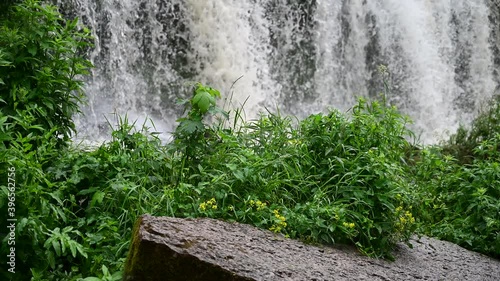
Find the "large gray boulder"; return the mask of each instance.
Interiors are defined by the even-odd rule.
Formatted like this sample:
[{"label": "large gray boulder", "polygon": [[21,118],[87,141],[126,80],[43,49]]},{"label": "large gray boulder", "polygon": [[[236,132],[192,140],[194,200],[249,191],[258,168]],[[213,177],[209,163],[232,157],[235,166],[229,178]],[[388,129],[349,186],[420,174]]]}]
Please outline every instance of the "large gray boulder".
[{"label": "large gray boulder", "polygon": [[124,280],[167,280],[178,281],[269,280],[351,280],[476,280],[480,281],[500,280],[500,261],[469,251],[451,243],[424,237],[412,239],[413,250],[403,244],[399,245],[395,251],[396,262],[368,258],[359,254],[351,247],[332,247],[308,245],[249,225],[225,222],[212,219],[184,219],[144,215],[138,221],[134,229],[131,247],[125,269]]}]

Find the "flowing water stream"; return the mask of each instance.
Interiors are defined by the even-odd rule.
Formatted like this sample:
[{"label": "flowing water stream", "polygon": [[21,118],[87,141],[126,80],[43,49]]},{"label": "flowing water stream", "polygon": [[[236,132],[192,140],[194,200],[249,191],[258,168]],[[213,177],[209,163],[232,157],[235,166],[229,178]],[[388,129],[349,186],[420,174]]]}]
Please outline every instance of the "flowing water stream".
[{"label": "flowing water stream", "polygon": [[467,124],[484,102],[494,94],[499,84],[498,69],[500,62],[498,4],[490,0],[202,0],[58,0],[64,14],[80,17],[91,29],[96,40],[90,57],[96,66],[86,84],[89,105],[84,108],[85,116],[78,119],[79,137],[98,140],[106,134],[106,119],[115,120],[112,113],[125,114],[140,123],[149,117],[166,139],[175,126],[175,120],[183,111],[174,103],[177,98],[187,97],[191,82],[199,81],[219,89],[225,97],[232,96],[232,106],[244,105],[247,119],[255,118],[264,107],[303,117],[332,107],[347,111],[359,96],[375,98],[383,91],[383,78],[377,68],[384,64],[390,73],[386,78],[392,90],[387,99],[415,121],[414,129],[425,143],[434,142],[447,131],[454,131],[460,122]]}]

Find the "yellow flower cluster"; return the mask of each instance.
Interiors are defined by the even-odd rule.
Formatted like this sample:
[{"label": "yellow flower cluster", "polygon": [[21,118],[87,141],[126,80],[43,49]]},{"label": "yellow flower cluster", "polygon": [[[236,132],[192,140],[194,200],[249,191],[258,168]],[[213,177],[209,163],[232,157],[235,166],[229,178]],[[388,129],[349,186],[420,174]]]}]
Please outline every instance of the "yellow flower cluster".
[{"label": "yellow flower cluster", "polygon": [[200,203],[199,208],[201,211],[205,211],[207,209],[213,209],[213,210],[217,209],[217,206],[215,198],[211,198],[211,199],[205,202]]},{"label": "yellow flower cluster", "polygon": [[255,200],[250,200],[249,203],[250,206],[252,207],[256,206],[258,212],[259,211],[260,211],[264,209],[267,205],[267,204],[260,201],[261,200],[253,201]]},{"label": "yellow flower cluster", "polygon": [[355,226],[355,224],[351,222],[352,223],[343,222],[343,226],[347,228],[353,229]]},{"label": "yellow flower cluster", "polygon": [[398,213],[402,213],[399,216],[399,222],[396,223],[396,226],[399,231],[403,231],[405,227],[406,226],[411,225],[415,223],[415,219],[410,211],[408,211],[408,210],[403,213],[402,212],[403,208],[402,206],[398,206],[396,209],[397,214]]},{"label": "yellow flower cluster", "polygon": [[273,212],[276,219],[277,217],[278,221],[278,222],[272,225],[269,229],[269,230],[274,232],[277,233],[281,232],[281,230],[287,226],[286,219],[284,216],[280,215],[279,210],[275,209]]},{"label": "yellow flower cluster", "polygon": [[415,220],[411,213],[408,211],[406,211],[404,215],[405,216],[400,216],[400,220],[401,224],[408,224],[406,223],[412,224],[416,221]]}]

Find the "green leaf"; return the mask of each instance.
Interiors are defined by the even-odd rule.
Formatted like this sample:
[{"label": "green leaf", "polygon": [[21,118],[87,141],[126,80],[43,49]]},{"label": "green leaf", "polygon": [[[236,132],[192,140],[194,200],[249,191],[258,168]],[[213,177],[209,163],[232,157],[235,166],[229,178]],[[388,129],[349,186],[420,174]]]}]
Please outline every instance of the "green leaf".
[{"label": "green leaf", "polygon": [[71,253],[74,258],[76,258],[77,249],[78,243],[72,240],[68,241],[68,242]]},{"label": "green leaf", "polygon": [[54,239],[51,242],[52,246],[55,251],[57,256],[61,256],[61,247],[60,242]]},{"label": "green leaf", "polygon": [[214,97],[216,97],[220,98],[221,96],[220,92],[218,90],[211,88],[209,88],[209,90],[210,94]]},{"label": "green leaf", "polygon": [[82,245],[77,243],[77,244],[76,248],[81,255],[86,258],[88,258],[88,256],[86,252],[85,252],[83,247]]},{"label": "green leaf", "polygon": [[192,100],[193,107],[197,108],[199,109],[201,113],[206,113],[215,100],[214,99],[208,92],[204,91],[199,91]]},{"label": "green leaf", "polygon": [[109,275],[109,271],[107,267],[104,265],[102,265],[102,271],[104,275],[104,276],[108,276]]},{"label": "green leaf", "polygon": [[65,254],[66,252],[66,244],[71,241],[71,238],[66,234],[63,235],[65,236],[60,237],[61,241],[60,242],[61,246],[62,254]]},{"label": "green leaf", "polygon": [[103,201],[105,194],[105,193],[101,191],[97,191],[93,196],[91,202],[91,206],[95,206],[97,202],[97,204],[101,204]]},{"label": "green leaf", "polygon": [[123,279],[123,275],[121,271],[117,271],[113,273],[111,277],[111,280],[114,281],[118,281]]},{"label": "green leaf", "polygon": [[34,45],[32,45],[28,47],[28,52],[33,56],[35,56],[37,53],[37,47]]},{"label": "green leaf", "polygon": [[51,203],[50,207],[54,213],[60,217],[63,221],[63,222],[67,222],[67,220],[66,216],[63,211],[62,209],[57,207],[52,204]]},{"label": "green leaf", "polygon": [[192,121],[188,119],[183,121],[182,121],[179,126],[179,129],[181,133],[190,135],[197,131],[202,131],[204,130],[204,126],[202,122],[198,121]]},{"label": "green leaf", "polygon": [[55,269],[55,257],[52,251],[46,251],[46,254],[47,260],[49,264],[52,269]]}]

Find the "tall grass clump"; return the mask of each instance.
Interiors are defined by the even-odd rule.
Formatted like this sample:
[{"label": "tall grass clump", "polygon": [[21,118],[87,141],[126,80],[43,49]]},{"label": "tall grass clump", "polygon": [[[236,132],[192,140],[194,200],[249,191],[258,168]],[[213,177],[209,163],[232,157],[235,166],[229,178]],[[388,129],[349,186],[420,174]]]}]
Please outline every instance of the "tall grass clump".
[{"label": "tall grass clump", "polygon": [[[395,108],[361,99],[348,115],[333,110],[326,114],[313,115],[295,125],[292,119],[268,112],[255,121],[244,122],[237,127],[222,129],[216,127],[195,133],[197,142],[189,143],[194,139],[179,134],[177,139],[199,148],[199,141],[209,146],[197,154],[197,159],[187,171],[192,171],[182,184],[196,190],[201,201],[198,210],[203,215],[248,223],[311,242],[332,243],[353,243],[364,253],[373,256],[390,258],[392,248],[397,241],[407,241],[414,229],[409,182],[405,170],[402,166],[409,144],[405,138],[413,136],[406,126],[409,120],[398,113]],[[180,156],[187,160],[194,155],[186,154]]]}]

